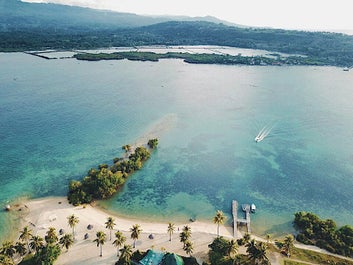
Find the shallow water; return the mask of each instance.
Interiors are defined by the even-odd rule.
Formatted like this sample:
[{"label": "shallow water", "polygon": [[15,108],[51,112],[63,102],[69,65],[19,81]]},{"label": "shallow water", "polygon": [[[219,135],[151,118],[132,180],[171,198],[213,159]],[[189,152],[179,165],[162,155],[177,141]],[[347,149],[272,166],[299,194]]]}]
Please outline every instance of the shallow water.
[{"label": "shallow water", "polygon": [[[258,210],[252,217],[253,230],[258,233],[279,233],[289,229],[294,212],[301,210],[312,211],[326,218],[333,218],[340,224],[353,224],[353,176],[353,151],[351,141],[353,137],[353,121],[352,92],[353,74],[334,67],[272,67],[201,65],[186,64],[179,60],[162,60],[158,62],[105,61],[99,62],[85,62],[72,59],[47,60],[19,53],[0,54],[0,174],[1,186],[0,205],[19,196],[28,195],[34,197],[66,194],[69,180],[82,178],[88,169],[122,154],[121,145],[132,144],[151,131],[156,124],[167,124],[160,132],[159,146],[142,170],[131,177],[122,192],[103,204],[113,210],[117,210],[125,215],[170,221],[187,220],[191,217],[210,220],[217,209],[223,210],[230,218],[231,200],[236,199],[241,203],[255,203]],[[261,129],[268,124],[275,126],[263,141],[256,143],[254,139]],[[0,236],[4,235],[8,225],[5,212],[0,212]]]}]

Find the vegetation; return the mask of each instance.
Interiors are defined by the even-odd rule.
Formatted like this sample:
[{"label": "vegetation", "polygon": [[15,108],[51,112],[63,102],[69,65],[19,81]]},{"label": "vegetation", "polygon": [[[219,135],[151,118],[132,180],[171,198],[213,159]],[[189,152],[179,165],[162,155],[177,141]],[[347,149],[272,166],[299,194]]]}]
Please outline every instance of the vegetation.
[{"label": "vegetation", "polygon": [[151,138],[148,142],[148,146],[152,149],[156,148],[158,145],[158,139],[156,138],[152,139]]},{"label": "vegetation", "polygon": [[[81,49],[93,49],[97,48],[126,46],[130,47],[142,45],[215,45],[266,50],[274,52],[279,58],[231,56],[208,54],[198,55],[171,53],[163,58],[183,58],[186,62],[195,63],[242,64],[254,64],[280,62],[290,64],[323,65],[348,66],[353,65],[353,36],[336,33],[295,31],[274,29],[242,28],[207,22],[177,22],[173,21],[143,27],[129,28],[109,28],[100,30],[72,28],[66,28],[53,30],[50,26],[42,25],[37,28],[16,27],[10,30],[0,31],[0,52],[54,49],[62,50]],[[156,61],[161,56],[152,53],[144,54],[129,52],[124,54],[118,53],[114,55],[105,55],[105,59],[123,59]],[[97,60],[101,55],[89,55],[79,54],[77,59]],[[279,53],[298,54],[303,55],[280,58]]]},{"label": "vegetation", "polygon": [[111,242],[111,238],[112,230],[115,228],[113,227],[117,224],[114,223],[115,219],[112,217],[108,217],[106,222],[105,223],[107,229],[109,229],[110,233],[110,240]]},{"label": "vegetation", "polygon": [[246,256],[244,255],[237,255],[237,247],[238,247],[235,241],[233,240],[229,240],[221,236],[214,239],[214,240],[208,247],[210,248],[209,255],[209,257],[210,265],[223,265],[244,264],[248,264],[248,260]]},{"label": "vegetation", "polygon": [[130,228],[131,236],[131,237],[133,240],[134,241],[133,245],[134,249],[136,246],[136,242],[138,239],[142,230],[138,224],[136,224],[131,227],[133,228]]},{"label": "vegetation", "polygon": [[117,231],[115,234],[115,238],[116,238],[113,242],[113,244],[116,248],[117,246],[117,255],[119,258],[120,248],[120,247],[124,245],[126,241],[126,237],[121,233],[123,232]]},{"label": "vegetation", "polygon": [[161,54],[150,52],[141,52],[138,51],[134,52],[125,52],[103,53],[79,53],[74,55],[73,57],[79,60],[95,61],[104,60],[119,60],[124,59],[146,61],[157,61],[160,59],[183,59],[185,63],[204,64],[219,64],[234,65],[238,64],[249,65],[324,65],[326,64],[324,60],[309,58],[305,56],[294,56],[282,57],[278,55],[276,58],[272,58],[264,56],[241,56],[240,54],[235,56],[220,54],[210,54],[206,53],[202,54],[178,53],[172,52]]},{"label": "vegetation", "polygon": [[[137,147],[134,152],[129,155],[128,159],[120,158],[114,158],[111,166],[104,164],[99,165],[98,169],[92,168],[89,170],[87,176],[84,177],[82,181],[76,180],[72,180],[69,185],[68,199],[71,204],[76,205],[93,202],[93,200],[109,198],[114,195],[117,191],[124,183],[128,176],[133,173],[133,172],[142,168],[143,164],[150,156],[150,152],[144,147]],[[131,147],[125,144],[122,148],[127,152],[129,151]],[[154,146],[159,142],[157,141]]]},{"label": "vegetation", "polygon": [[353,227],[346,225],[338,229],[335,222],[332,219],[322,220],[313,213],[299,212],[295,214],[294,225],[295,229],[299,231],[298,235],[296,237],[297,240],[305,244],[315,245],[321,248],[323,248],[333,253],[334,253],[346,256],[353,257]]},{"label": "vegetation", "polygon": [[172,236],[175,230],[175,225],[173,223],[169,222],[168,225],[167,231],[169,235],[169,241],[172,241]]},{"label": "vegetation", "polygon": [[15,243],[7,241],[3,243],[2,247],[0,249],[0,264],[9,265],[16,264],[13,262],[13,258],[16,254],[20,257],[25,257],[20,264],[35,265],[52,265],[57,259],[61,253],[61,245],[67,249],[73,244],[72,236],[67,234],[66,234],[59,239],[58,235],[55,228],[51,227],[47,230],[44,238],[38,235],[32,235],[32,231],[26,226],[20,232],[19,241]]},{"label": "vegetation", "polygon": [[[310,263],[326,265],[353,265],[353,261],[348,260],[330,255],[311,250],[302,249],[294,247],[293,247],[290,259],[285,258],[284,260],[284,264],[305,264]],[[295,263],[292,259],[297,261],[297,263]],[[298,262],[302,260],[302,263]]]},{"label": "vegetation", "polygon": [[182,231],[179,236],[180,238],[180,242],[183,243],[183,249],[185,248],[186,244],[186,242],[190,241],[191,235],[191,228],[187,225],[185,225],[182,230]]},{"label": "vegetation", "polygon": [[219,225],[224,223],[226,219],[226,218],[223,212],[219,210],[216,213],[216,214],[213,219],[213,221],[216,225],[217,223],[217,234],[219,237]]},{"label": "vegetation", "polygon": [[96,239],[92,241],[95,242],[97,245],[97,247],[100,247],[100,257],[102,257],[103,256],[102,249],[103,246],[106,241],[106,234],[102,231],[98,231],[96,234]]},{"label": "vegetation", "polygon": [[130,245],[124,245],[122,249],[120,249],[120,256],[118,262],[115,264],[120,265],[130,265],[131,258],[133,253],[132,248]]},{"label": "vegetation", "polygon": [[[270,51],[275,58],[279,53],[298,54],[306,56],[289,58],[292,63],[349,66],[353,66],[353,36],[338,33],[316,32],[261,28],[239,27],[232,25],[227,25],[221,21],[213,20],[217,23],[206,21],[174,21],[178,18],[156,18],[110,12],[96,11],[84,8],[50,5],[30,4],[15,0],[0,0],[0,52],[56,49],[61,50],[84,49],[92,49],[106,47],[132,47],[142,45],[215,45],[266,50]],[[145,55],[133,53],[126,55],[132,60],[145,60]],[[192,60],[197,63],[205,62],[206,54]],[[216,64],[217,60],[227,60],[225,56],[212,59]],[[158,60],[151,53],[148,60]],[[247,58],[238,58],[245,61]]]},{"label": "vegetation", "polygon": [[77,223],[78,225],[79,221],[78,217],[77,217],[73,214],[71,215],[68,217],[67,216],[68,221],[68,225],[72,228],[72,235],[74,241],[75,239],[75,227]]}]

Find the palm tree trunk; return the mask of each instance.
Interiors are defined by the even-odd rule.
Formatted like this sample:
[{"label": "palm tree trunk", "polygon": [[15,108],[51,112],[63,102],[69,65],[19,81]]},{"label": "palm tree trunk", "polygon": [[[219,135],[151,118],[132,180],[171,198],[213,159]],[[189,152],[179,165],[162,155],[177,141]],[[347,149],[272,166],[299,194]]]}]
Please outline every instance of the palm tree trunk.
[{"label": "palm tree trunk", "polygon": [[100,246],[100,257],[102,257],[102,243]]},{"label": "palm tree trunk", "polygon": [[217,228],[217,234],[219,238],[219,222]]}]

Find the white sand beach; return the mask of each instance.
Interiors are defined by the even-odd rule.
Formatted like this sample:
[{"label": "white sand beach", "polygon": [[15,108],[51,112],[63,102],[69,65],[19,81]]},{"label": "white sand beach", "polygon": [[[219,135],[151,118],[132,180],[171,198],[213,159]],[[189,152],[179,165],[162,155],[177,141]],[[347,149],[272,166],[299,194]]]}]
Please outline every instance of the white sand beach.
[{"label": "white sand beach", "polygon": [[[173,235],[170,243],[167,231],[168,223],[154,223],[141,220],[128,219],[107,213],[97,207],[89,205],[74,207],[68,203],[66,197],[50,197],[39,199],[26,201],[18,205],[21,209],[22,219],[22,223],[19,232],[26,224],[32,229],[33,233],[44,237],[45,234],[49,227],[54,227],[58,231],[63,228],[66,233],[72,233],[72,229],[68,226],[67,217],[73,214],[78,217],[79,221],[75,228],[75,243],[67,252],[65,248],[56,263],[61,265],[100,264],[114,264],[117,260],[117,249],[111,244],[114,240],[114,231],[121,230],[127,239],[126,243],[132,245],[133,241],[130,237],[129,229],[135,224],[139,224],[142,230],[140,237],[136,245],[136,249],[145,250],[152,248],[156,250],[163,250],[176,253],[182,255],[186,255],[182,248],[182,244],[179,240],[179,234],[185,224],[191,226],[192,236],[191,241],[194,243],[194,249],[193,256],[200,260],[205,260],[208,252],[208,246],[217,235],[217,224],[195,221],[195,222],[175,224],[176,230]],[[93,241],[96,237],[96,231],[104,231],[107,235],[107,240],[103,248],[103,257],[99,257],[99,249]],[[116,225],[112,233],[112,241],[109,240],[110,231],[104,227],[109,216],[114,217]],[[233,228],[220,225],[220,233],[222,236],[231,238],[233,235]],[[87,229],[88,224],[93,226],[92,230]],[[88,239],[83,239],[86,233],[90,236]],[[150,234],[154,234],[154,239],[149,239]]]},{"label": "white sand beach", "polygon": [[[187,225],[191,227],[192,235],[191,239],[194,249],[192,256],[196,258],[200,264],[207,259],[209,249],[208,246],[217,236],[217,225],[211,222],[202,222],[198,221],[186,223],[175,223],[176,229],[172,237],[172,241],[169,241],[169,236],[167,232],[168,223],[151,222],[140,220],[119,217],[118,214],[113,215],[104,211],[98,207],[90,205],[80,206],[73,206],[69,204],[66,197],[48,197],[40,199],[25,200],[12,207],[12,211],[16,211],[20,216],[21,222],[18,231],[22,230],[23,226],[29,226],[34,235],[44,236],[49,227],[54,227],[58,233],[60,229],[64,229],[65,233],[72,233],[72,229],[69,227],[67,217],[73,214],[79,219],[79,223],[75,226],[75,241],[72,247],[67,251],[63,248],[62,253],[55,264],[62,265],[104,265],[114,264],[117,260],[117,249],[111,244],[114,240],[114,231],[121,230],[127,239],[126,244],[133,245],[133,241],[130,236],[130,228],[135,224],[139,224],[142,231],[136,245],[136,249],[144,251],[151,249],[169,252],[173,252],[184,256],[186,255],[179,240],[179,234],[184,226]],[[100,257],[99,249],[93,241],[96,237],[96,231],[102,231],[106,233],[107,239],[103,247],[103,256]],[[353,259],[332,254],[316,247],[299,244],[295,244],[296,247],[311,250],[328,254],[352,261]],[[220,225],[220,235],[227,238],[233,238],[233,227]],[[272,265],[281,264],[283,257],[274,252],[269,252],[269,258]],[[112,231],[112,240],[110,240],[110,232],[105,226],[108,217],[114,217],[116,225]],[[265,241],[263,238],[253,235],[250,236],[260,241]],[[239,253],[246,253],[245,247],[240,247]],[[237,236],[242,237],[242,232],[238,231]],[[87,229],[88,225],[92,225],[93,229]],[[154,238],[149,238],[149,234],[153,234]],[[84,239],[85,234],[88,234],[88,239]]]}]

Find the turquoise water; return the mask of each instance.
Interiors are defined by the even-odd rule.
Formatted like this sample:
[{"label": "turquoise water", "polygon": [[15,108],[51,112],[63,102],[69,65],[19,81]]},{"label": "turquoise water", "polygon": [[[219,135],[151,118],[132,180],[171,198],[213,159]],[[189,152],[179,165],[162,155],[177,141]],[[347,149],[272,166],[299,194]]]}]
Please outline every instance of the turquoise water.
[{"label": "turquoise water", "polygon": [[[193,218],[210,220],[218,208],[230,216],[232,199],[236,199],[241,203],[255,203],[259,211],[252,218],[256,233],[281,232],[289,228],[294,212],[301,210],[312,211],[326,218],[333,218],[340,224],[353,224],[353,173],[353,152],[351,140],[353,136],[353,74],[334,67],[273,67],[196,65],[186,64],[179,60],[164,60],[157,63],[124,61],[82,62],[71,59],[59,60],[47,60],[19,53],[0,54],[0,179],[1,183],[0,204],[24,195],[37,197],[66,194],[69,180],[82,178],[88,169],[122,154],[121,146],[135,141],[168,115],[176,118],[162,130],[158,149],[142,170],[131,177],[120,194],[103,204],[111,210],[117,210],[125,215],[170,221]],[[274,127],[263,141],[256,143],[253,139],[264,126]],[[8,224],[6,212],[0,212],[0,235],[4,235]]]}]

